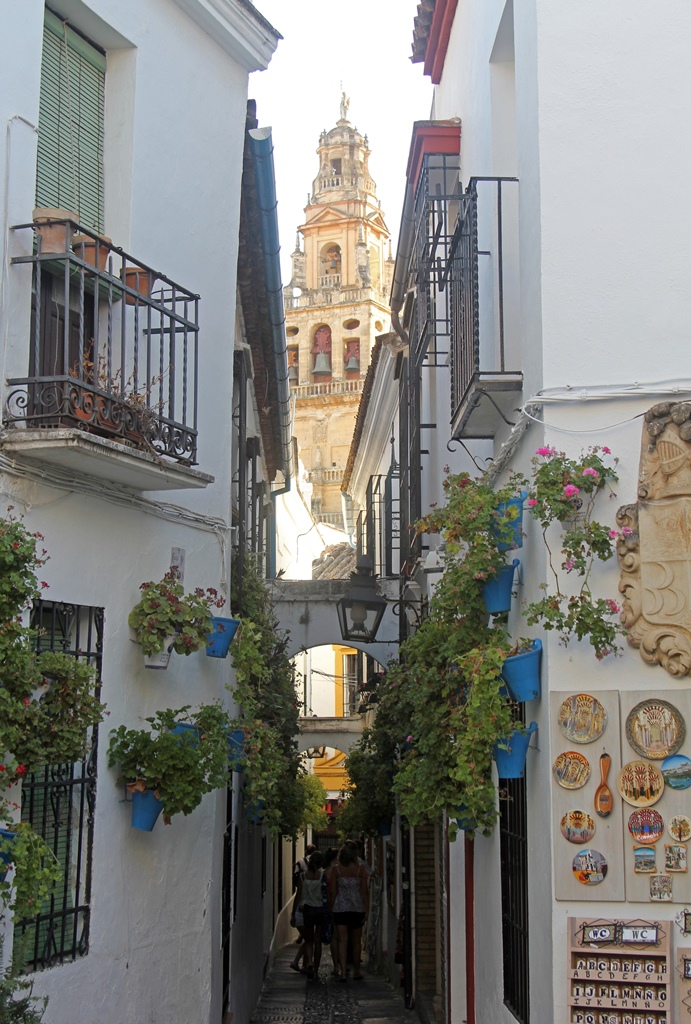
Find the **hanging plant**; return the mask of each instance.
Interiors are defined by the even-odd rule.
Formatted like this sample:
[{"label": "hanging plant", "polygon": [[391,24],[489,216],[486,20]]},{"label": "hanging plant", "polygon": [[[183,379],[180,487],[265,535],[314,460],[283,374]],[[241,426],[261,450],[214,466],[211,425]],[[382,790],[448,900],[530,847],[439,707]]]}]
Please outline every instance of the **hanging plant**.
[{"label": "hanging plant", "polygon": [[613,618],[622,611],[614,599],[595,596],[591,588],[591,579],[596,563],[608,561],[614,554],[612,543],[620,535],[593,518],[597,496],[607,488],[613,496],[611,484],[617,481],[616,458],[609,462],[610,448],[597,446],[587,449],[577,458],[570,458],[549,446],[538,448],[532,461],[533,471],[528,507],[540,525],[547,552],[550,581],[541,585],[545,596],[525,608],[528,624],[540,623],[545,630],[558,632],[562,644],[567,645],[574,635],[578,640],[588,639],[597,659],[621,653],[618,641],[626,630]]},{"label": "hanging plant", "polygon": [[[227,738],[230,722],[227,714],[219,704],[210,704],[193,711],[187,706],[177,709],[160,710],[146,719],[148,727],[140,729],[128,729],[123,725],[111,731],[108,752],[108,767],[119,767],[120,779],[130,787],[153,791],[162,802],[164,818],[167,824],[175,813],[189,814],[198,806],[205,794],[228,785],[229,752]],[[173,731],[180,723],[192,725],[195,729],[181,733]]]},{"label": "hanging plant", "polygon": [[212,632],[212,607],[223,607],[225,600],[214,588],[197,588],[192,592],[185,594],[177,569],[170,569],[160,582],[146,582],[141,584],[142,597],[129,614],[128,623],[135,632],[137,641],[146,655],[154,655],[163,651],[166,641],[171,638],[172,648],[178,654],[189,655],[206,646],[208,634]]},{"label": "hanging plant", "polygon": [[243,761],[244,776],[243,789],[245,804],[253,808],[259,821],[274,834],[296,836],[304,826],[306,792],[299,781],[304,771],[297,744],[299,702],[296,695],[293,666],[286,653],[288,636],[279,630],[267,582],[262,578],[252,557],[246,553],[243,577],[233,576],[233,608],[241,608],[241,625],[231,647],[235,681],[230,689],[242,713],[231,722],[233,727],[244,732]]}]

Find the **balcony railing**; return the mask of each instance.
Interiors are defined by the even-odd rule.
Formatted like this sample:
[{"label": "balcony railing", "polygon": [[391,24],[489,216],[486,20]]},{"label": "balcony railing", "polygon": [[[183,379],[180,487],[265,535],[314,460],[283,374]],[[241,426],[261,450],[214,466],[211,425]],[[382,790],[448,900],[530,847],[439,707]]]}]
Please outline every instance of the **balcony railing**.
[{"label": "balcony railing", "polygon": [[517,178],[472,178],[463,196],[441,287],[448,286],[451,318],[452,424],[455,437],[493,437],[500,418],[508,424],[515,393],[522,389],[522,372],[507,367],[520,365],[520,309],[518,267],[518,234]]},{"label": "balcony railing", "polygon": [[28,342],[28,375],[10,379],[6,421],[31,429],[73,427],[124,442],[191,467],[197,460],[198,296],[90,232],[65,221],[53,221],[49,227],[64,227],[62,244],[47,240],[42,225],[20,224],[15,229],[33,230],[36,236],[33,255],[13,257],[12,264],[30,263],[33,269],[31,330]]},{"label": "balcony railing", "polygon": [[327,274],[319,277],[319,288],[340,288],[341,282],[341,274]]},{"label": "balcony railing", "polygon": [[332,381],[325,383],[291,386],[291,394],[297,399],[309,398],[327,395],[347,394],[352,393],[356,394],[362,391],[364,379],[354,379],[356,380]]}]

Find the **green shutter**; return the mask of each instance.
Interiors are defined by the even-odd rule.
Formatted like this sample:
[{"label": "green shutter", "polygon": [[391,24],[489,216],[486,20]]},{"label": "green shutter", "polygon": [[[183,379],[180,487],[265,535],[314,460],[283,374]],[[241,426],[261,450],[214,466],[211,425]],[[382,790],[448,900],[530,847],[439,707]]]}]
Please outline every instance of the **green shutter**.
[{"label": "green shutter", "polygon": [[50,12],[46,10],[45,15],[40,97],[36,204],[40,207],[58,207],[76,212],[82,224],[99,232],[103,231],[103,150],[105,71],[105,56]]}]

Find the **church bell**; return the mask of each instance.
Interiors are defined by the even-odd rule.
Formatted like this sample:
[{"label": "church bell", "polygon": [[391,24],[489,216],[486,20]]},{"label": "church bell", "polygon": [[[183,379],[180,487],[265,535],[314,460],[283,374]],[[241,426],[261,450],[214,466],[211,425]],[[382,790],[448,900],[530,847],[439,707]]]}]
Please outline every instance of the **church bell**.
[{"label": "church bell", "polygon": [[355,355],[351,355],[348,360],[345,366],[346,371],[359,371],[360,367],[359,358]]},{"label": "church bell", "polygon": [[330,360],[328,354],[320,351],[316,356],[313,373],[331,373],[331,369]]}]

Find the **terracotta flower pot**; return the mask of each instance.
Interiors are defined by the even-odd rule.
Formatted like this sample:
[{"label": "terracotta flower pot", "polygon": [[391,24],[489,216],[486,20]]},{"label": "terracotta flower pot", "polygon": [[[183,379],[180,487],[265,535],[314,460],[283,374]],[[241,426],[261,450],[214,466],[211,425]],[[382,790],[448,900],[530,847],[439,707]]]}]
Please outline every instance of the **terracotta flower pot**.
[{"label": "terracotta flower pot", "polygon": [[[156,278],[152,273],[140,267],[126,267],[121,274],[127,287],[137,292],[144,298],[148,298]],[[135,305],[137,301],[135,296],[125,293],[125,300],[128,305]]]},{"label": "terracotta flower pot", "polygon": [[75,235],[72,241],[72,248],[76,256],[100,271],[105,271],[111,248],[112,239],[105,236],[98,236],[98,247],[95,239],[86,235]]},{"label": "terracotta flower pot", "polygon": [[[32,218],[36,228],[36,234],[39,240],[39,253],[68,254],[73,236],[78,224],[78,219],[75,213],[58,208],[37,208],[33,210]],[[66,221],[69,223],[55,223],[55,221]]]}]

